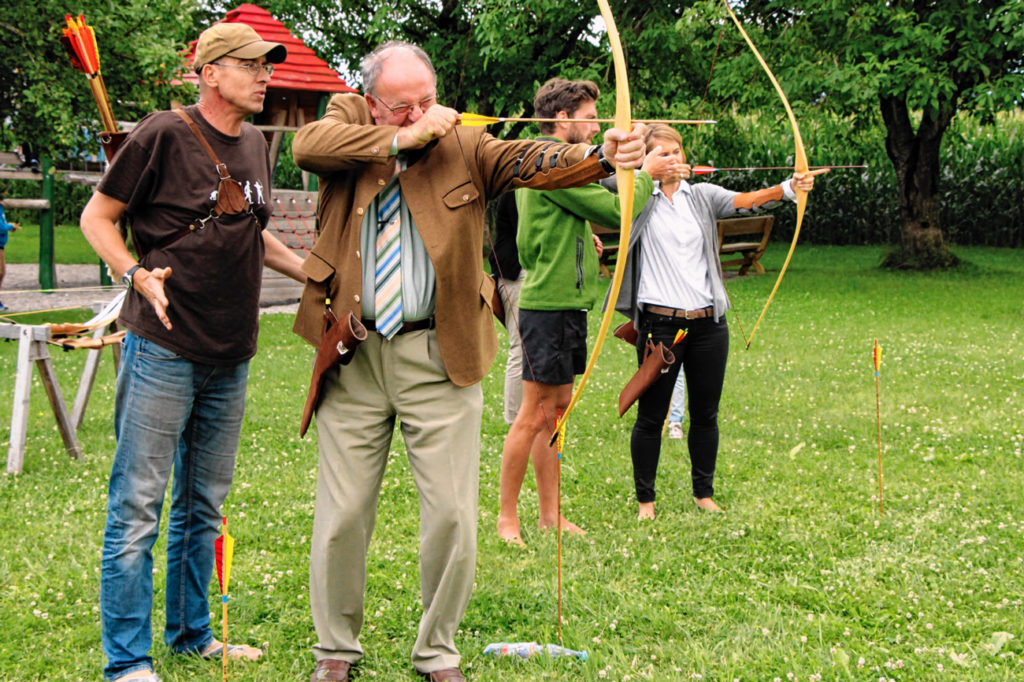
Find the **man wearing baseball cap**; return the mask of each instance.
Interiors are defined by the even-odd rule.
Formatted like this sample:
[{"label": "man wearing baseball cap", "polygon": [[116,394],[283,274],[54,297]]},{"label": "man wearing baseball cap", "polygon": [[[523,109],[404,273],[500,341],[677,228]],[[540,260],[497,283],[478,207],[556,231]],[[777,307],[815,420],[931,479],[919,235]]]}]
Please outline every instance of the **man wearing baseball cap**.
[{"label": "man wearing baseball cap", "polygon": [[[105,679],[159,682],[149,651],[152,643],[153,555],[164,496],[173,471],[167,543],[165,644],[173,652],[218,659],[227,645],[229,657],[257,660],[263,651],[246,645],[228,645],[213,638],[208,590],[214,563],[214,541],[219,532],[220,508],[230,489],[243,414],[249,361],[256,351],[259,291],[264,264],[302,282],[301,260],[264,228],[269,218],[271,167],[264,136],[244,119],[262,111],[273,66],[286,58],[285,46],[262,40],[252,27],[238,23],[220,23],[206,30],[197,41],[194,64],[200,83],[199,101],[179,112],[161,111],[145,117],[126,139],[81,216],[81,229],[98,254],[129,288],[118,322],[127,329],[117,381],[114,422],[117,444],[110,480],[101,569],[100,607]],[[116,224],[129,224],[138,260],[127,247]],[[218,173],[218,162],[230,177]]]},{"label": "man wearing baseball cap", "polygon": [[256,60],[264,55],[267,62],[274,64],[282,63],[288,54],[284,45],[263,40],[251,26],[242,23],[230,22],[216,24],[203,32],[197,42],[193,67],[196,72],[200,73],[205,65],[213,63],[226,56],[241,60]]}]

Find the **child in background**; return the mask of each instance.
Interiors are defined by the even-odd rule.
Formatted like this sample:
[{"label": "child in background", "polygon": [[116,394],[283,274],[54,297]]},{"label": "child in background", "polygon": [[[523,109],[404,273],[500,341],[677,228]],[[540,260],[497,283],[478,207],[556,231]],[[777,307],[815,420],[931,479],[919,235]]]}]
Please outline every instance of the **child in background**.
[{"label": "child in background", "polygon": [[685,374],[680,372],[673,390],[668,420],[668,435],[670,439],[682,439],[684,434],[682,427],[682,423],[684,418],[686,393],[685,380]]},{"label": "child in background", "polygon": [[[3,201],[6,197],[6,192],[0,192],[0,286],[1,288],[6,269],[5,256],[5,248],[9,237],[9,233],[20,228],[20,225],[16,223],[11,223],[6,220]],[[0,301],[0,313],[9,309]]]}]

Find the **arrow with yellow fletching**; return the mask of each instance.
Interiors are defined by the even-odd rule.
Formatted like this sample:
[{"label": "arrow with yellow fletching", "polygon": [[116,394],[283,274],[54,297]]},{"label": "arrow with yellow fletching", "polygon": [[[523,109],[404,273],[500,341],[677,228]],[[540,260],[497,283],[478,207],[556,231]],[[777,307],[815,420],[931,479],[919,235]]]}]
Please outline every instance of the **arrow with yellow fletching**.
[{"label": "arrow with yellow fletching", "polygon": [[[604,118],[592,119],[554,118],[508,117],[497,117],[471,113],[460,113],[460,124],[469,127],[478,127],[500,123],[528,122],[543,123],[553,123],[557,122],[570,123],[616,123],[615,119]],[[632,123],[659,123],[689,125],[716,124],[716,120],[696,119],[634,119]]]}]

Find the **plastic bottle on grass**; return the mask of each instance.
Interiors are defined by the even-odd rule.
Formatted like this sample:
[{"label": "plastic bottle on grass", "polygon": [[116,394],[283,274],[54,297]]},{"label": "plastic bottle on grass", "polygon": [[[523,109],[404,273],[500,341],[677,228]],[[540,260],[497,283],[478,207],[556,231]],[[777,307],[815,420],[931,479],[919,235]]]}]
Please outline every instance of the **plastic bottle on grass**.
[{"label": "plastic bottle on grass", "polygon": [[484,654],[499,656],[516,656],[525,659],[537,654],[546,654],[551,657],[572,657],[585,662],[588,657],[588,652],[574,650],[553,644],[541,645],[535,642],[503,642],[488,644],[484,650]]}]

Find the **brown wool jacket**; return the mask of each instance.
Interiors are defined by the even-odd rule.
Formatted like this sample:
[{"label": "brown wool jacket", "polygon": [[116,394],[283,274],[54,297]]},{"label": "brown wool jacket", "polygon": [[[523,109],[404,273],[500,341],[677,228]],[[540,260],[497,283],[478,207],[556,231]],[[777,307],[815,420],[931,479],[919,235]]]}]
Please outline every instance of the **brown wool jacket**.
[{"label": "brown wool jacket", "polygon": [[[497,339],[490,305],[494,284],[483,268],[483,233],[486,203],[501,193],[519,187],[553,189],[585,185],[608,176],[592,147],[526,140],[502,142],[480,128],[456,126],[452,132],[411,155],[408,168],[400,175],[401,190],[433,265],[436,277],[435,312],[438,343],[447,374],[456,385],[467,386],[482,380],[497,352]],[[320,185],[319,205],[321,234],[302,268],[308,277],[293,330],[313,345],[319,344],[327,281],[331,289],[332,309],[339,318],[350,311],[361,317],[362,268],[360,260],[360,232],[364,214],[393,173],[396,158],[389,155],[398,127],[375,125],[364,98],[357,94],[334,95],[323,118],[302,128],[295,136],[292,149],[298,167],[318,174]]]}]

